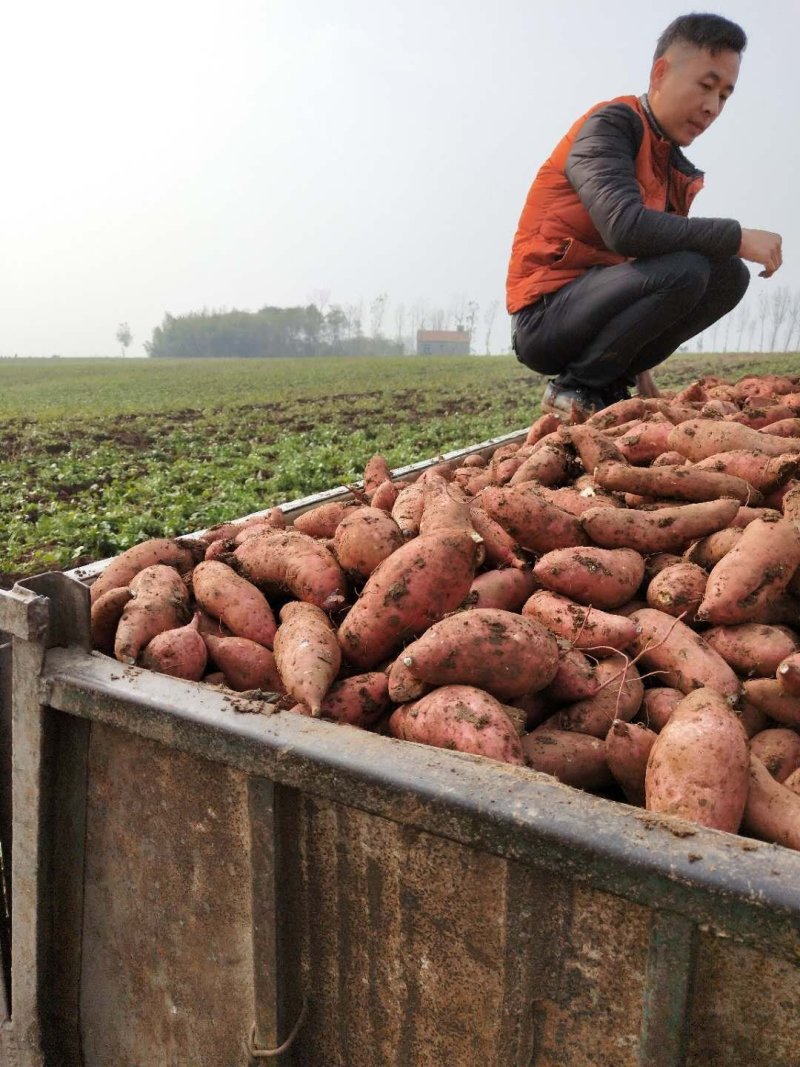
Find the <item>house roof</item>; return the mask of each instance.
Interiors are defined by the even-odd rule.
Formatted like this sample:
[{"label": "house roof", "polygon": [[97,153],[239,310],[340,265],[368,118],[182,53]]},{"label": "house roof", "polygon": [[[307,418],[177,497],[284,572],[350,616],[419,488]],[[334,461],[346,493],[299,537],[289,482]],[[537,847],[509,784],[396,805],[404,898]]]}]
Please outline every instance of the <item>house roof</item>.
[{"label": "house roof", "polygon": [[469,343],[470,337],[468,331],[427,330],[417,330],[417,342],[450,342]]}]

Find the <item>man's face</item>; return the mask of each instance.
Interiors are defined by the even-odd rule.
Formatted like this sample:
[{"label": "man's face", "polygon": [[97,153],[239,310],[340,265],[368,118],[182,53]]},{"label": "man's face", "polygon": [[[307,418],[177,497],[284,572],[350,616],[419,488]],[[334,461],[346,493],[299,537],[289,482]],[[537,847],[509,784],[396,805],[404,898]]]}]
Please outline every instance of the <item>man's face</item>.
[{"label": "man's face", "polygon": [[713,55],[708,51],[681,42],[671,46],[653,65],[648,96],[654,115],[668,138],[681,147],[687,147],[718,117],[735,86],[739,71],[740,55],[728,49]]}]

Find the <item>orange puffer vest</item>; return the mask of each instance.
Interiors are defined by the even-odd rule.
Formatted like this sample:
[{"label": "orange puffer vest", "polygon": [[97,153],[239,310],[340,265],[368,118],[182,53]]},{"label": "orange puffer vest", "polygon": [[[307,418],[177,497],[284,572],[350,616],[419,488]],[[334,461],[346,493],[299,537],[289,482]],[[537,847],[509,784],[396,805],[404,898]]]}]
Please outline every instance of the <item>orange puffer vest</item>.
[{"label": "orange puffer vest", "polygon": [[626,258],[608,249],[566,175],[565,169],[575,137],[586,119],[596,111],[611,104],[626,104],[641,117],[644,132],[635,160],[635,172],[645,208],[667,211],[667,198],[674,212],[687,217],[692,201],[704,182],[701,174],[686,175],[669,163],[672,143],[658,134],[651,124],[640,100],[634,96],[623,96],[596,105],[575,122],[540,169],[529,191],[513,243],[507,279],[507,310],[513,313],[533,303],[542,295],[555,291],[596,265],[612,265],[625,262]]}]

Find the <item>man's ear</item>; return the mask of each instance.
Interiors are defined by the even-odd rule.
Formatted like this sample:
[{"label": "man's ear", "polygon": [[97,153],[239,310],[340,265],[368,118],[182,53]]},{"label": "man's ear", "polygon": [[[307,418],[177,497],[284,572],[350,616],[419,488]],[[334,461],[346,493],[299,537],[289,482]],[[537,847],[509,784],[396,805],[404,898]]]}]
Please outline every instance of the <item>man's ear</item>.
[{"label": "man's ear", "polygon": [[662,55],[655,61],[651,70],[650,81],[650,89],[656,89],[660,88],[669,67],[669,62],[666,56]]}]

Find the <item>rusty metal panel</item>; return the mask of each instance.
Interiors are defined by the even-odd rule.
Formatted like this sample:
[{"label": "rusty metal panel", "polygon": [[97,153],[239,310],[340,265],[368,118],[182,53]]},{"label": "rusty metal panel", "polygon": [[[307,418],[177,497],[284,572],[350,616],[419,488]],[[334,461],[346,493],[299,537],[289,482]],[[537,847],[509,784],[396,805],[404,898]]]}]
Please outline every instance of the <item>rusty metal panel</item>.
[{"label": "rusty metal panel", "polygon": [[305,1067],[353,1067],[480,1064],[513,1067],[528,1063],[531,1036],[507,1025],[507,1012],[517,1019],[528,1017],[529,983],[519,983],[519,943],[509,943],[508,911],[520,887],[510,887],[507,864],[503,860],[350,808],[294,793],[294,803],[283,802],[282,837],[294,847],[284,846],[281,916],[281,941],[287,988],[288,1017],[296,1018],[305,995],[311,1008],[292,1051],[292,1062]]},{"label": "rusty metal panel", "polygon": [[0,1020],[10,1017],[10,908],[12,841],[12,658],[11,642],[4,642],[3,634],[0,634],[0,847],[2,854],[0,861]]},{"label": "rusty metal panel", "polygon": [[160,1067],[196,1064],[205,1067],[234,1067],[250,1063],[243,1046],[253,1021],[250,870],[247,788],[244,774],[95,723],[89,741],[81,995],[81,1027],[85,1067],[107,1067],[112,1063]]},{"label": "rusty metal panel", "polygon": [[800,968],[797,964],[737,943],[705,933],[700,935],[691,1019],[689,1050],[686,1062],[687,1067],[796,1067],[800,1062]]},{"label": "rusty metal panel", "polygon": [[549,913],[550,945],[550,981],[542,986],[547,995],[535,1002],[536,1040],[532,1066],[547,1067],[637,1067],[643,991],[650,930],[650,911],[612,895],[574,886],[555,875],[541,885]]}]

